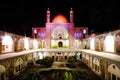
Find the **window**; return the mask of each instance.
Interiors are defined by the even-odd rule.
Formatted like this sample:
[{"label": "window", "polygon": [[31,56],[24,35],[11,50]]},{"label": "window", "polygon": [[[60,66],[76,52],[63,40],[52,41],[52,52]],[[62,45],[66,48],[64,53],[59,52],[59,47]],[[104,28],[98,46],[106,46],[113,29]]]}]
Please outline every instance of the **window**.
[{"label": "window", "polygon": [[112,74],[112,80],[116,80],[116,75]]},{"label": "window", "polygon": [[35,35],[37,32],[37,30],[35,28],[34,31]]},{"label": "window", "polygon": [[84,29],[83,32],[83,34],[86,34],[86,29]]}]

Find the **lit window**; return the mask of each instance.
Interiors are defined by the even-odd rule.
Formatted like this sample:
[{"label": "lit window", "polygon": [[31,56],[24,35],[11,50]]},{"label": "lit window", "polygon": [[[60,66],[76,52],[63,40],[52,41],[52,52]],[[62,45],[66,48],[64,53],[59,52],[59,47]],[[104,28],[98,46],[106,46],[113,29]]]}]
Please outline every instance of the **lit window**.
[{"label": "lit window", "polygon": [[34,33],[37,33],[37,31],[38,30],[34,29]]},{"label": "lit window", "polygon": [[86,29],[85,30],[84,28],[83,33],[86,34]]}]

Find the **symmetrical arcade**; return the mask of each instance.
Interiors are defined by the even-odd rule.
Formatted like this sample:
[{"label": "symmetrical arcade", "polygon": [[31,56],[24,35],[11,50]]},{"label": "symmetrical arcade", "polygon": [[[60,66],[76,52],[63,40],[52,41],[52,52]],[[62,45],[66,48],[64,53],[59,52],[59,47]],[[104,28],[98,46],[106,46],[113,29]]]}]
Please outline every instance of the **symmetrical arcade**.
[{"label": "symmetrical arcade", "polygon": [[74,28],[73,17],[73,12],[71,8],[70,15],[70,23],[67,23],[67,21],[64,17],[60,15],[54,18],[51,24],[50,21],[50,11],[48,8],[47,15],[47,21],[46,26],[45,28],[33,27],[32,30],[32,34],[33,38],[18,35],[6,32],[0,31],[0,80],[12,80],[12,77],[19,74],[22,71],[31,63],[35,63],[36,60],[41,59],[47,56],[51,57],[56,61],[66,61],[70,56],[74,56],[77,58],[76,59],[80,60],[84,63],[94,72],[102,78],[106,80],[120,80],[120,30],[117,30],[109,32],[104,34],[96,35],[89,35],[88,37],[88,28],[86,27]]}]

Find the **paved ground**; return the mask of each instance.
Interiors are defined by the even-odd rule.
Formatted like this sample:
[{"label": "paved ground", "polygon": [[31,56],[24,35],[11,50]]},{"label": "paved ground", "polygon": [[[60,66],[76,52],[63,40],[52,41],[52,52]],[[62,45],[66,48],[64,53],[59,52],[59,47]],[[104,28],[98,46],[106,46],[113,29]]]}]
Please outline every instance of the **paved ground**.
[{"label": "paved ground", "polygon": [[[86,65],[81,62],[77,62],[74,64],[76,68],[70,68],[66,67],[66,62],[54,62],[52,66],[50,68],[38,68],[40,69],[37,68],[32,70],[32,71],[36,70],[34,71],[47,71],[53,69],[59,69],[70,70],[74,70],[83,71],[83,70],[87,72],[90,79],[91,80],[104,80],[102,79],[97,75],[90,70]],[[39,67],[39,65],[37,66]]]},{"label": "paved ground", "polygon": [[86,65],[81,62],[77,63],[75,63],[76,69],[80,71],[83,70],[87,72],[90,79],[91,80],[105,80],[101,78],[89,69]]},{"label": "paved ground", "polygon": [[[54,68],[61,69],[71,70],[75,70],[82,71],[83,70],[87,72],[89,76],[90,80],[104,80],[102,79],[97,75],[90,70],[86,65],[81,62],[77,63],[79,62],[76,62],[75,65],[76,68],[71,69],[67,67],[66,68],[66,64],[65,66],[66,62],[54,62],[54,63],[51,68],[56,69]],[[63,66],[61,68],[61,65],[65,65]]]},{"label": "paved ground", "polygon": [[[32,66],[29,70],[31,71],[29,72],[39,71],[37,72],[42,71],[47,71],[53,69],[59,69],[70,70],[74,70],[83,71],[83,70],[87,72],[90,79],[91,80],[104,80],[102,79],[97,75],[91,71],[88,67],[81,62],[77,62],[74,64],[76,68],[70,68],[66,67],[66,62],[54,62],[52,66],[49,68],[40,68],[40,65],[36,65]],[[16,80],[22,80],[20,79],[16,78],[18,79],[13,79]],[[20,78],[20,77],[19,76],[19,78]]]}]

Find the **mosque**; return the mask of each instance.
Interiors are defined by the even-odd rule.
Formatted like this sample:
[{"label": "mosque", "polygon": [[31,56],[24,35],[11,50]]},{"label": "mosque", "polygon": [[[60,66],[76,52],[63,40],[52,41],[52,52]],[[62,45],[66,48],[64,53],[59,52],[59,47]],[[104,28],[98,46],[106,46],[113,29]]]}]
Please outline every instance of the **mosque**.
[{"label": "mosque", "polygon": [[88,36],[88,27],[74,27],[73,16],[73,11],[71,8],[70,13],[70,19],[68,23],[68,20],[62,15],[57,15],[50,23],[50,11],[48,8],[47,13],[47,17],[46,26],[44,27],[33,27],[32,30],[32,34],[33,38],[22,36],[8,32],[0,31],[0,80],[13,80],[12,78],[17,75],[21,75],[19,74],[26,69],[30,63],[35,63],[36,60],[42,59],[48,56],[53,58],[55,62],[63,62],[67,61],[69,57],[73,56],[77,58],[76,59],[81,61],[90,68],[91,72],[92,71],[100,77],[105,80],[120,80],[120,29],[102,34],[94,36]]},{"label": "mosque", "polygon": [[83,39],[88,37],[88,27],[74,27],[73,15],[73,11],[71,7],[70,14],[70,18],[69,22],[70,21],[69,23],[68,21],[65,17],[65,16],[61,14],[56,15],[53,19],[51,23],[50,20],[50,12],[49,8],[48,8],[46,16],[46,26],[44,27],[33,27],[32,30],[32,34],[33,38],[35,38],[39,39],[40,44],[41,43],[39,47],[42,48],[78,48],[82,47],[80,45],[80,43],[81,45],[80,40],[84,40]]}]

